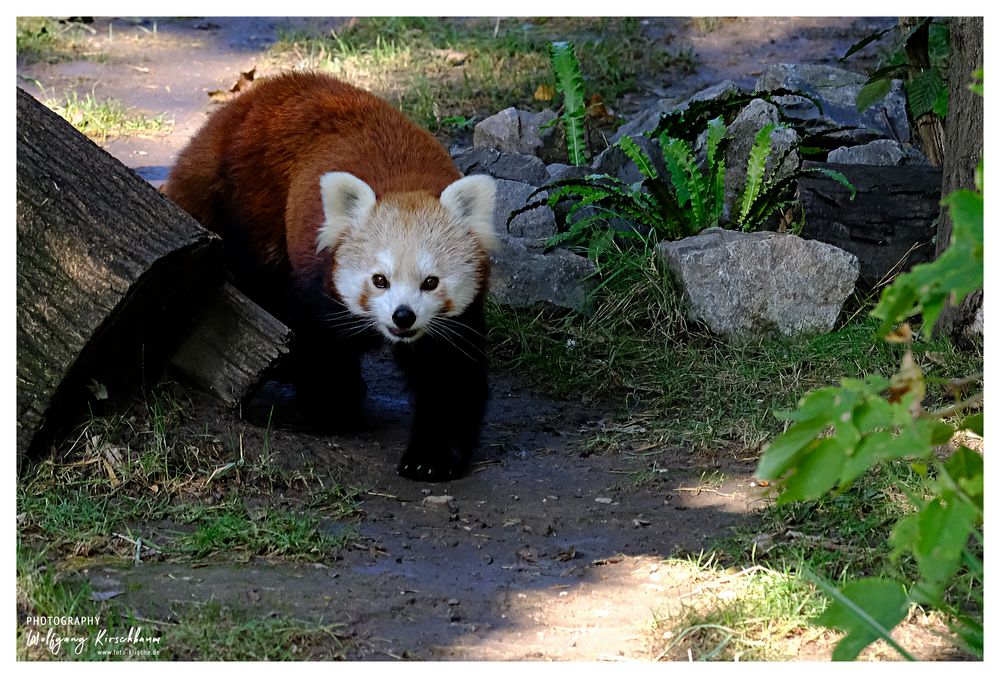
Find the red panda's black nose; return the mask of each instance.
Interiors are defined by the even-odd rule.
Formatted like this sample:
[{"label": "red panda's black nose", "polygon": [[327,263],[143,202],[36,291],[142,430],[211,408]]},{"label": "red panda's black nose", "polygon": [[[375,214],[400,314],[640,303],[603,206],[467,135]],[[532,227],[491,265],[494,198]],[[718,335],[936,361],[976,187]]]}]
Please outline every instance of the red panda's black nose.
[{"label": "red panda's black nose", "polygon": [[394,312],[392,316],[392,320],[399,328],[406,329],[411,328],[416,319],[416,315],[413,310],[406,306],[399,306]]}]

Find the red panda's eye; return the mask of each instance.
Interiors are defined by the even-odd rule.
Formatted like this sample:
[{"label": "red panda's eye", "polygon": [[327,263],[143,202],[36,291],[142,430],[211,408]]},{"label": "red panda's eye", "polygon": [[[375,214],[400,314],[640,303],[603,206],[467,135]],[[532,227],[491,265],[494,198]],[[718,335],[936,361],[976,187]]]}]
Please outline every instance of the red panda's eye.
[{"label": "red panda's eye", "polygon": [[436,276],[428,276],[422,283],[420,287],[421,291],[430,291],[434,290],[438,286],[439,280]]},{"label": "red panda's eye", "polygon": [[380,274],[376,274],[372,276],[372,281],[376,288],[385,289],[389,287],[389,283],[387,279],[384,275]]}]

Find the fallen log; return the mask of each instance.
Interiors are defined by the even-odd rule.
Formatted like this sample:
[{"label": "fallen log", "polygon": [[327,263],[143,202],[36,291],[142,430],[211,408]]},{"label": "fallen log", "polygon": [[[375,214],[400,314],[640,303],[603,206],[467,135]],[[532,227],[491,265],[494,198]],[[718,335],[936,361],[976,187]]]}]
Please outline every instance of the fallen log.
[{"label": "fallen log", "polygon": [[221,282],[223,268],[221,241],[106,152],[19,88],[17,92],[17,274],[17,460],[46,448],[98,394],[128,387],[157,371],[200,312],[207,293]]},{"label": "fallen log", "polygon": [[170,364],[192,383],[213,394],[225,404],[235,406],[244,402],[254,391],[265,375],[289,353],[292,337],[291,330],[260,307],[229,283],[225,283],[215,292],[194,328],[170,358]]}]

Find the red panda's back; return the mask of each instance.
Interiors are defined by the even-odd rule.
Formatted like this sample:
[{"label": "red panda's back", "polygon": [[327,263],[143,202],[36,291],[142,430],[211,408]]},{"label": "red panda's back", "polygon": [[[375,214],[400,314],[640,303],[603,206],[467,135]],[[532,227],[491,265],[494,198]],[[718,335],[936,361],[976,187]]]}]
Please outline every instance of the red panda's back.
[{"label": "red panda's back", "polygon": [[459,175],[446,151],[435,138],[378,97],[328,76],[315,73],[292,73],[261,80],[214,114],[181,153],[163,192],[207,227],[230,239],[235,229],[261,264],[287,267],[289,245],[305,251],[315,247],[315,234],[323,221],[318,178],[329,171],[348,171],[369,184],[379,197],[391,192],[426,191],[436,196]]}]

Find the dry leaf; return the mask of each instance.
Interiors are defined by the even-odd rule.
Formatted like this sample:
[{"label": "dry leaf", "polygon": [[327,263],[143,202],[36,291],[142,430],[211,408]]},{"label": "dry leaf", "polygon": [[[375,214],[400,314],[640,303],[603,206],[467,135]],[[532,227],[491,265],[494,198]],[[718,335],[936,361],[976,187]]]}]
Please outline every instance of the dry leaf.
[{"label": "dry leaf", "polygon": [[889,394],[888,401],[895,403],[900,402],[905,395],[910,394],[914,396],[911,408],[916,416],[919,412],[921,403],[925,395],[925,384],[923,374],[919,366],[914,359],[911,351],[907,350],[902,359],[900,369],[890,380]]},{"label": "dry leaf", "polygon": [[555,96],[555,89],[552,85],[544,84],[540,84],[536,89],[534,93],[534,99],[540,101],[551,101]]},{"label": "dry leaf", "polygon": [[213,102],[220,103],[226,102],[234,98],[240,93],[246,90],[251,86],[255,76],[256,68],[255,67],[246,72],[241,72],[239,79],[229,90],[213,90],[208,92],[208,96]]},{"label": "dry leaf", "polygon": [[902,323],[885,337],[886,341],[893,343],[912,343],[913,339],[913,335],[912,330],[908,323]]},{"label": "dry leaf", "polygon": [[435,55],[443,59],[448,63],[455,66],[460,65],[466,61],[469,55],[466,53],[450,49],[439,49],[434,52]]},{"label": "dry leaf", "polygon": [[588,118],[600,121],[609,121],[614,119],[614,116],[606,106],[601,95],[596,93],[588,99],[586,114]]}]

